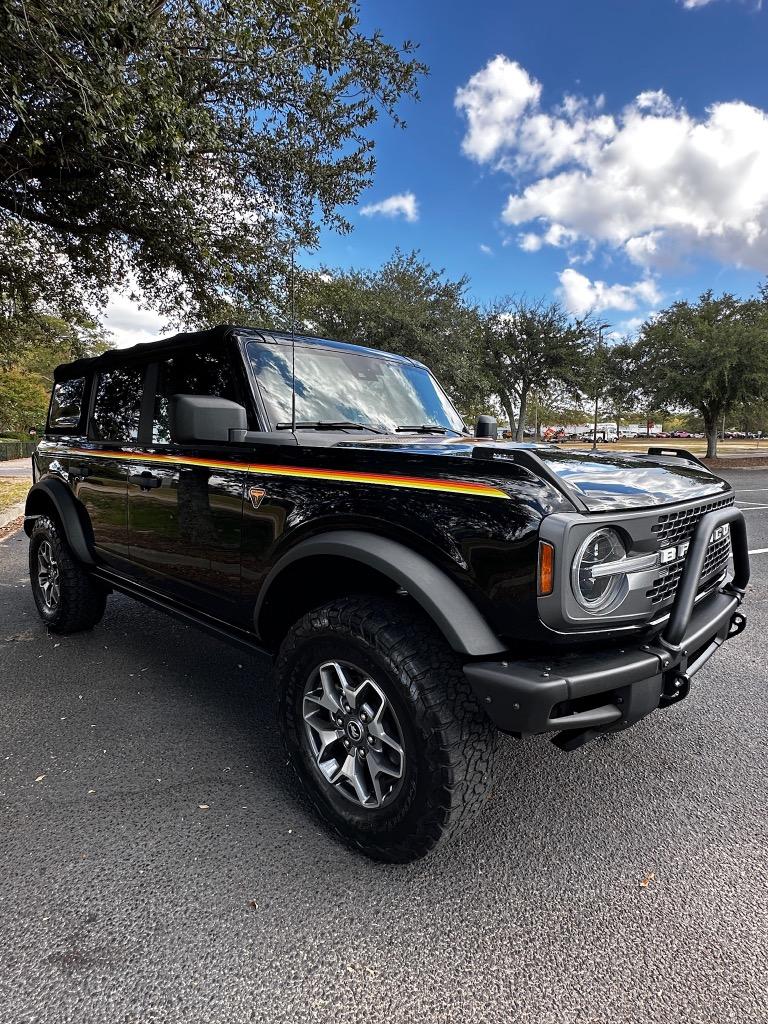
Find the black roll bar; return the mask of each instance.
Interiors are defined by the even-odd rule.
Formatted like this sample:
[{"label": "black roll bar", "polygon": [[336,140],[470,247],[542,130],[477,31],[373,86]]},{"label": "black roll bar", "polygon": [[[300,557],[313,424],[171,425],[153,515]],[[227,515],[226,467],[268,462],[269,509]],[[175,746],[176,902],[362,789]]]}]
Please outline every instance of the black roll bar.
[{"label": "black roll bar", "polygon": [[712,534],[718,527],[730,523],[731,541],[734,564],[734,577],[723,589],[742,600],[750,577],[750,569],[745,518],[741,509],[732,506],[706,513],[699,521],[694,532],[668,622],[660,638],[663,645],[669,649],[678,650],[690,621],[709,544]]}]

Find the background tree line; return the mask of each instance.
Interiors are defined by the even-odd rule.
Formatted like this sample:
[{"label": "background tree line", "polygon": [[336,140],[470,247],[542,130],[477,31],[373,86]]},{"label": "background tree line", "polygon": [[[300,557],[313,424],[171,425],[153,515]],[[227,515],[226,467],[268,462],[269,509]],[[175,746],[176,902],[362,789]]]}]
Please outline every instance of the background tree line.
[{"label": "background tree line", "polygon": [[[714,457],[723,418],[751,424],[747,429],[768,431],[768,285],[748,299],[705,293],[695,302],[678,301],[643,324],[636,339],[604,340],[596,317],[573,318],[556,300],[507,295],[482,308],[470,300],[466,276],[452,281],[415,252],[407,254],[398,251],[376,271],[326,269],[301,273],[297,288],[298,315],[302,329],[408,355],[432,367],[468,420],[485,411],[508,421],[517,440],[523,439],[524,430],[541,424],[592,421],[595,400],[599,419],[623,422],[684,415],[707,434],[709,457]],[[283,326],[290,320],[277,317]]]}]

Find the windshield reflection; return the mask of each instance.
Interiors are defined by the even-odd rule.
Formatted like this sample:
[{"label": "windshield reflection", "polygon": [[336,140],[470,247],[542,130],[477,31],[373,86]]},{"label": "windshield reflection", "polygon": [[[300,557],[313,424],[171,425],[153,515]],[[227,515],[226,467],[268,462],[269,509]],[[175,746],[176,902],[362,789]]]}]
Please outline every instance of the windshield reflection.
[{"label": "windshield reflection", "polygon": [[[392,433],[398,426],[428,424],[460,432],[464,430],[464,424],[429,371],[416,365],[374,356],[298,343],[295,349],[296,373],[296,421],[352,421]],[[290,346],[251,341],[246,349],[273,425],[292,421],[291,397],[292,371]]]}]

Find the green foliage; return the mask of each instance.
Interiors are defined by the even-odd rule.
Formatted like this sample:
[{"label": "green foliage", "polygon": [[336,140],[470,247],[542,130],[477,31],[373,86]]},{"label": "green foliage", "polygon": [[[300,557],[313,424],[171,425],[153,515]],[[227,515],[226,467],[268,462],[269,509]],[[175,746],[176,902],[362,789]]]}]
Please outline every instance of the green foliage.
[{"label": "green foliage", "polygon": [[764,398],[737,403],[729,414],[726,429],[733,429],[744,432],[759,432],[768,433],[768,397]]},{"label": "green foliage", "polygon": [[617,433],[624,418],[639,406],[641,398],[637,350],[631,342],[624,340],[605,347],[602,362],[602,381],[601,394],[603,409],[601,418],[605,418],[605,414],[609,413],[616,422]]},{"label": "green foliage", "polygon": [[33,427],[37,428],[44,422],[47,410],[49,393],[43,381],[35,375],[31,375],[22,369],[13,369],[4,371],[0,379],[0,432],[22,431],[26,428]]},{"label": "green foliage", "polygon": [[644,325],[638,344],[638,352],[646,390],[652,403],[678,408],[683,407],[698,410],[703,420],[708,439],[708,456],[716,456],[717,432],[722,420],[739,402],[761,400],[768,397],[768,302],[763,298],[742,301],[727,293],[717,298],[709,291],[701,296],[697,303],[677,302]]},{"label": "green foliage", "polygon": [[24,435],[30,427],[39,428],[45,421],[55,366],[61,363],[101,353],[111,346],[106,333],[90,318],[79,318],[68,323],[58,318],[37,315],[0,355],[0,433]]},{"label": "green foliage", "polygon": [[484,365],[512,427],[515,423],[514,404],[519,408],[516,433],[517,441],[523,439],[528,398],[533,390],[544,395],[558,387],[577,391],[584,363],[585,345],[592,328],[584,322],[572,321],[558,302],[532,301],[518,297],[499,300],[483,315],[481,335]]},{"label": "green foliage", "polygon": [[467,417],[488,404],[489,384],[480,365],[478,346],[479,324],[476,312],[466,302],[467,278],[451,280],[415,253],[405,254],[397,250],[390,259],[377,270],[323,270],[318,273],[304,273],[298,286],[297,315],[302,328],[329,337],[403,354],[428,365]]},{"label": "green foliage", "polygon": [[134,282],[158,312],[191,321],[205,319],[224,295],[253,307],[268,306],[275,277],[284,272],[289,249],[316,245],[320,222],[342,230],[349,228],[338,207],[355,202],[372,177],[374,159],[368,131],[382,109],[392,116],[402,95],[416,96],[416,81],[422,70],[408,41],[400,48],[358,30],[358,3],[348,0],[163,0],[148,4],[132,0],[5,0],[0,11],[0,332],[13,337],[35,309],[57,310],[64,317],[104,301],[107,291]]}]

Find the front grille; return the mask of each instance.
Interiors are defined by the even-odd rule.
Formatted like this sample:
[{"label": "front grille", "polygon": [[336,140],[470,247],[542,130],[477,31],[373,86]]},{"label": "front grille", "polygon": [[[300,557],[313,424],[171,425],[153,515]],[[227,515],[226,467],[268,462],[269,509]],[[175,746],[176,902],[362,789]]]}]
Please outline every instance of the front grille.
[{"label": "front grille", "polygon": [[699,505],[660,515],[656,524],[651,528],[651,532],[656,535],[659,541],[660,548],[664,548],[678,545],[691,537],[695,527],[704,514],[716,510],[733,505],[735,499],[732,495],[725,498]]},{"label": "front grille", "polygon": [[[651,530],[658,537],[661,548],[676,546],[690,539],[698,522],[705,513],[733,505],[735,496],[725,498],[674,512],[662,514]],[[674,598],[685,562],[681,560],[660,571],[646,595],[654,606],[666,604]],[[699,583],[699,592],[726,569],[730,553],[730,534],[710,542]]]}]

